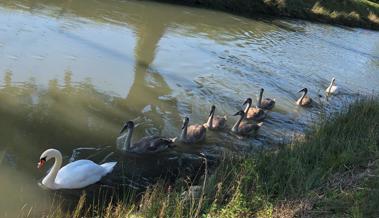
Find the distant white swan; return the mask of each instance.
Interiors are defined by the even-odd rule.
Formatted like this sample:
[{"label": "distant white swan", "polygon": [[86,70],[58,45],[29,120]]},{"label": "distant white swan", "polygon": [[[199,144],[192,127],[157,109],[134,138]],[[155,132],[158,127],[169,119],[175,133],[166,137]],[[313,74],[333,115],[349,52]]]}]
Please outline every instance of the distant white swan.
[{"label": "distant white swan", "polygon": [[328,88],[325,90],[326,94],[331,95],[331,94],[335,94],[337,93],[338,85],[337,87],[335,78],[332,78],[332,80]]},{"label": "distant white swan", "polygon": [[104,176],[112,171],[117,162],[110,162],[99,165],[95,163],[90,160],[78,160],[70,163],[61,168],[62,162],[62,155],[58,150],[54,149],[48,149],[42,153],[38,164],[38,168],[42,168],[48,160],[54,158],[55,160],[54,164],[52,168],[46,177],[42,180],[42,184],[46,187],[53,190],[60,189],[79,189],[95,183],[99,181]]}]

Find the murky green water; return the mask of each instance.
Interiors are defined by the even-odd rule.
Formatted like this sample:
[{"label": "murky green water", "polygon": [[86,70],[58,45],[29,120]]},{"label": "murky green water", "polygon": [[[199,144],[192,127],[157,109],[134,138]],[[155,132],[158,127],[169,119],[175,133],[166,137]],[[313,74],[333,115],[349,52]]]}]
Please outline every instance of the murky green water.
[{"label": "murky green water", "polygon": [[[84,0],[78,1],[36,0],[0,0],[0,144],[0,217],[13,217],[21,212],[27,214],[31,210],[37,214],[48,202],[47,193],[36,184],[46,173],[36,170],[36,163],[42,151],[51,147],[60,148],[67,162],[74,153],[74,158],[88,157],[100,162],[105,159],[118,160],[127,172],[128,185],[140,185],[151,177],[159,176],[169,168],[184,169],[191,163],[198,166],[200,153],[210,156],[216,156],[225,151],[248,151],[257,146],[267,146],[288,139],[294,134],[301,132],[323,111],[336,111],[358,94],[370,94],[379,92],[379,33],[364,30],[343,28],[292,20],[251,20],[223,13],[149,2]],[[257,137],[241,140],[228,133],[210,133],[204,146],[176,148],[172,153],[157,157],[138,157],[119,154],[115,149],[115,139],[122,124],[127,120],[134,120],[138,125],[135,139],[151,133],[177,137],[180,129],[182,117],[188,115],[192,122],[200,123],[205,122],[211,104],[217,105],[217,113],[230,115],[238,110],[246,97],[255,97],[260,87],[264,87],[266,96],[276,98],[277,106],[269,116]],[[298,96],[296,92],[303,87],[308,87],[311,96],[321,105],[310,109],[297,108],[294,103]],[[334,75],[342,93],[330,99],[318,98]],[[74,150],[85,147],[98,148],[98,150]],[[230,118],[230,127],[235,118]]]}]

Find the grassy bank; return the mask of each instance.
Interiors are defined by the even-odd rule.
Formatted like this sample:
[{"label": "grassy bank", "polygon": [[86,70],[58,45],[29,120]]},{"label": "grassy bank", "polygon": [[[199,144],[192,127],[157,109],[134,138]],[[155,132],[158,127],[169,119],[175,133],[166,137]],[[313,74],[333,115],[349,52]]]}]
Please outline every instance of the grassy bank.
[{"label": "grassy bank", "polygon": [[264,14],[289,17],[334,24],[338,24],[356,27],[360,27],[379,30],[379,4],[377,0],[341,0],[337,1],[325,0],[184,0],[158,0],[172,3],[183,4],[221,10],[245,16],[255,16],[258,14]]},{"label": "grassy bank", "polygon": [[[76,210],[71,214],[67,214],[68,217],[92,216],[113,217],[258,217],[292,217],[296,216],[319,217],[378,217],[379,211],[379,101],[375,99],[364,99],[355,103],[343,111],[328,118],[324,118],[302,137],[294,140],[291,144],[280,145],[276,148],[263,150],[247,156],[241,156],[227,157],[214,173],[204,176],[196,191],[191,192],[185,182],[180,179],[176,185],[168,187],[162,183],[148,189],[137,202],[114,202],[108,205],[100,205],[100,211],[95,204],[90,208],[84,207],[85,195],[79,202]],[[65,213],[54,209],[46,212],[46,217],[62,217]]]}]

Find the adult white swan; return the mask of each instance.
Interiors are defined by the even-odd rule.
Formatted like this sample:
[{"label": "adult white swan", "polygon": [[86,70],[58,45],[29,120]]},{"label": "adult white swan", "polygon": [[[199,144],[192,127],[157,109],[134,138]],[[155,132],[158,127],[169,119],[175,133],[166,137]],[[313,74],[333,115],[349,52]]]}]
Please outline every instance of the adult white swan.
[{"label": "adult white swan", "polygon": [[95,163],[90,160],[79,160],[72,162],[61,168],[62,162],[62,155],[58,150],[54,149],[49,149],[43,152],[38,163],[38,168],[42,168],[48,160],[54,158],[55,160],[54,164],[52,168],[48,174],[42,181],[43,185],[50,189],[79,189],[95,183],[99,181],[102,177],[112,171],[117,162],[110,162],[99,165]]},{"label": "adult white swan", "polygon": [[338,86],[336,84],[336,79],[333,77],[331,82],[327,89],[325,91],[327,95],[329,95],[336,94],[338,89]]}]

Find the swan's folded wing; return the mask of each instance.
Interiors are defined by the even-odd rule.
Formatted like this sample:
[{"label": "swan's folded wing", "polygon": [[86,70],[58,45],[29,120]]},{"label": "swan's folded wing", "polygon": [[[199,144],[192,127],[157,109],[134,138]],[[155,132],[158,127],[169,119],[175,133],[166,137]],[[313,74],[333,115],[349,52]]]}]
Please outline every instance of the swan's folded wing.
[{"label": "swan's folded wing", "polygon": [[59,170],[56,178],[55,182],[60,188],[67,189],[73,189],[82,188],[95,183],[99,181],[106,173],[105,169],[102,167],[89,160],[79,160],[74,162],[70,163]]},{"label": "swan's folded wing", "polygon": [[202,125],[192,125],[188,127],[187,131],[187,135],[193,137],[199,137],[203,135],[203,133],[204,135],[206,130],[205,127]]},{"label": "swan's folded wing", "polygon": [[264,116],[264,111],[262,109],[258,108],[251,108],[248,110],[247,117],[250,119],[254,119],[259,118],[263,116]]},{"label": "swan's folded wing", "polygon": [[154,150],[154,145],[153,143],[160,137],[156,136],[147,136],[140,139],[140,140],[134,143],[133,144],[131,148],[132,151],[135,152],[140,153],[144,152],[148,150]]},{"label": "swan's folded wing", "polygon": [[338,87],[336,86],[332,86],[330,92],[336,94],[337,92]]},{"label": "swan's folded wing", "polygon": [[213,121],[214,122],[213,125],[219,128],[224,128],[226,124],[226,119],[223,117],[215,117]]},{"label": "swan's folded wing", "polygon": [[173,142],[171,139],[163,138],[159,136],[148,136],[143,138],[133,145],[133,148],[135,148],[135,151],[138,152],[154,152],[163,150],[169,147]]},{"label": "swan's folded wing", "polygon": [[159,137],[157,138],[150,143],[149,150],[155,151],[159,149],[160,150],[165,149],[169,147],[173,144],[173,140],[166,138]]},{"label": "swan's folded wing", "polygon": [[311,98],[307,96],[306,95],[303,99],[302,104],[305,106],[309,106],[313,103]]},{"label": "swan's folded wing", "polygon": [[260,127],[259,125],[255,124],[242,124],[244,125],[240,125],[239,130],[240,134],[245,135],[252,133],[253,131],[257,131]]},{"label": "swan's folded wing", "polygon": [[267,109],[269,110],[273,108],[275,104],[275,101],[269,98],[265,98],[263,101],[262,99],[261,106],[263,109]]}]

